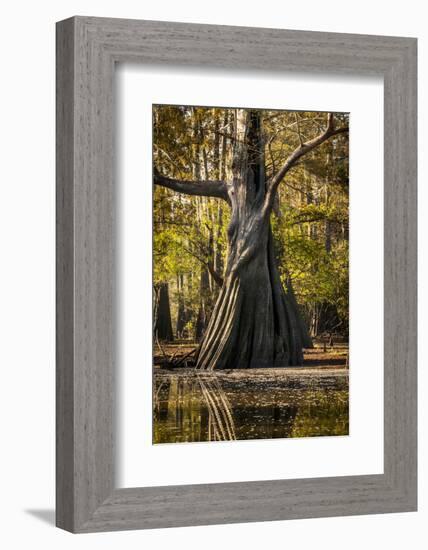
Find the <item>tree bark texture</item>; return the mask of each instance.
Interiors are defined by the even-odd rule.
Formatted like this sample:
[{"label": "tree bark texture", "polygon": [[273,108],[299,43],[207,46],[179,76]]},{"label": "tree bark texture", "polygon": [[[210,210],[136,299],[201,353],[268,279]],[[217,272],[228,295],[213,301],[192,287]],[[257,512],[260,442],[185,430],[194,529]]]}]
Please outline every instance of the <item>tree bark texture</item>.
[{"label": "tree bark texture", "polygon": [[293,310],[281,284],[274,254],[269,212],[265,210],[266,184],[264,168],[263,140],[260,115],[253,111],[238,110],[235,119],[235,138],[232,168],[233,178],[228,190],[229,199],[232,210],[231,221],[228,229],[229,253],[223,285],[198,353],[196,368],[206,370],[236,368],[273,368],[302,364],[302,341],[297,318],[297,312]]}]

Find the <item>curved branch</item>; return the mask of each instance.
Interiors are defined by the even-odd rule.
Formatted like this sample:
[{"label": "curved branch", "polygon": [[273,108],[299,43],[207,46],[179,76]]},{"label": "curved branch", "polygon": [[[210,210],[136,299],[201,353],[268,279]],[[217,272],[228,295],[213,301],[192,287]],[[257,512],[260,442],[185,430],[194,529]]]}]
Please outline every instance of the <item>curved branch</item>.
[{"label": "curved branch", "polygon": [[275,195],[278,187],[281,182],[290,169],[295,166],[298,160],[309,152],[311,151],[333,136],[346,132],[350,129],[347,127],[335,128],[333,113],[329,113],[328,118],[327,125],[324,131],[316,137],[309,141],[303,143],[291,153],[282,167],[271,179],[268,184],[265,200],[264,210],[270,212],[273,206]]},{"label": "curved branch", "polygon": [[227,188],[226,183],[222,181],[203,180],[197,181],[193,181],[179,180],[167,177],[159,173],[159,172],[155,167],[153,177],[154,184],[162,186],[173,190],[179,192],[190,195],[202,196],[218,198],[228,201]]},{"label": "curved branch", "polygon": [[221,288],[223,285],[224,280],[222,276],[216,271],[212,262],[211,261],[207,263],[207,268],[213,279],[217,285]]},{"label": "curved branch", "polygon": [[203,265],[207,268],[215,283],[221,288],[223,284],[224,280],[221,274],[217,272],[212,261],[213,260],[206,260],[200,255],[184,246],[181,247],[189,254],[196,259]]}]

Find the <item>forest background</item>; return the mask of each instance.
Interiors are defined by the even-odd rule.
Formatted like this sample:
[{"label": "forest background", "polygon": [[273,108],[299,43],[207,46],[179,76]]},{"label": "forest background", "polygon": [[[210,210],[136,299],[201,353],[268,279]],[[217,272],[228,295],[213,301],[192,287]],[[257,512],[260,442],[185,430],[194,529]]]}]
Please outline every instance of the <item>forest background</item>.
[{"label": "forest background", "polygon": [[[301,158],[278,189],[272,224],[277,260],[282,283],[289,297],[296,301],[312,339],[339,337],[347,342],[349,325],[349,144],[348,133],[342,133],[328,140]],[[159,186],[154,186],[154,331],[156,339],[165,341],[184,340],[200,341],[206,328],[222,284],[227,254],[227,232],[230,210],[224,202],[211,197],[190,196]],[[234,135],[233,131],[236,109],[186,106],[154,105],[153,110],[153,162],[166,176],[183,180],[226,180],[230,177]],[[318,135],[325,126],[326,113],[264,110],[262,116],[266,177],[273,175],[296,147]],[[334,113],[338,125],[349,126],[349,114]]]}]

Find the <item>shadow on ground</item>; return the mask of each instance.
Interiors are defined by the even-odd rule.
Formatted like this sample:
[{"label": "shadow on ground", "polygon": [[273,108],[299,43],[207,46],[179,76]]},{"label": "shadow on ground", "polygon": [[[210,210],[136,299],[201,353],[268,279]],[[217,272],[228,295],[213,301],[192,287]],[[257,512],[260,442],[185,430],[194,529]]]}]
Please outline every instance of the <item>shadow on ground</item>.
[{"label": "shadow on ground", "polygon": [[53,509],[28,509],[24,511],[30,515],[38,519],[43,522],[48,524],[52,526],[55,526],[55,510]]}]

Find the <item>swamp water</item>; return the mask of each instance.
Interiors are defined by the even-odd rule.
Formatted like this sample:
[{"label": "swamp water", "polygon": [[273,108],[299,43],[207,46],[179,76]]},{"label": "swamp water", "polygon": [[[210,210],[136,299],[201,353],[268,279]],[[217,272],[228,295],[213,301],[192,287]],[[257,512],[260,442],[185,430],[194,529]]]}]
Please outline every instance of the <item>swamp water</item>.
[{"label": "swamp water", "polygon": [[154,376],[153,399],[153,443],[170,443],[325,436],[349,435],[349,408],[348,371],[344,369],[299,369],[251,371],[224,371],[214,374],[196,373],[192,371],[162,372],[156,370]]}]

